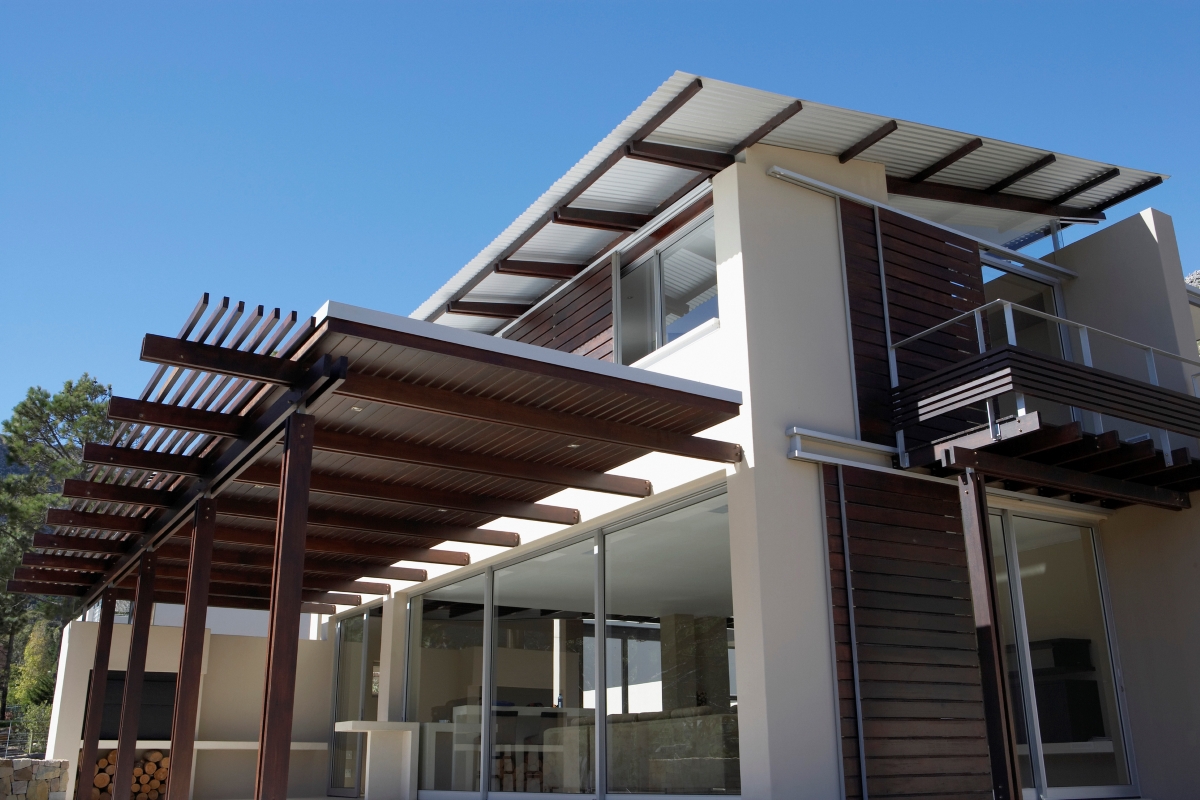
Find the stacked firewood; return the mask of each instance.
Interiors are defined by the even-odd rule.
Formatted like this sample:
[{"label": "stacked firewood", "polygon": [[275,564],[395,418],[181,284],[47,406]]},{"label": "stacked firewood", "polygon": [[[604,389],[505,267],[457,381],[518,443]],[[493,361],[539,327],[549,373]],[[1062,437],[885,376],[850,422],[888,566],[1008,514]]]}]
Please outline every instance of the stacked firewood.
[{"label": "stacked firewood", "polygon": [[[154,750],[146,752],[135,764],[129,794],[129,800],[158,800],[166,795],[170,758],[161,751]],[[122,800],[112,784],[116,770],[117,751],[113,750],[99,758],[96,763],[91,800]]]}]

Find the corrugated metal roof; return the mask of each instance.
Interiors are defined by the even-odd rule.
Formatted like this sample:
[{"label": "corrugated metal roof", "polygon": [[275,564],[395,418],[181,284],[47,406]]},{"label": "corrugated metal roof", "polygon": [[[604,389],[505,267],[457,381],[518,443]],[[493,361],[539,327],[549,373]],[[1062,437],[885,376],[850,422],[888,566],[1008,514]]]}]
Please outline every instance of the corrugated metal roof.
[{"label": "corrugated metal roof", "polygon": [[[547,223],[547,216],[578,184],[698,77],[678,71],[669,79],[469,263],[412,313],[415,318],[432,318],[454,327],[486,332],[503,327],[499,320],[439,314],[454,299],[534,303],[551,290],[555,282],[494,274],[492,264],[523,237],[530,237],[509,258],[586,263],[618,239],[611,232]],[[648,136],[647,141],[728,153],[796,98],[706,78],[701,89]],[[649,214],[699,175],[691,170],[623,158],[569,204],[573,207]],[[893,118],[806,101],[801,110],[761,140],[767,144],[836,156]],[[860,154],[857,158],[883,164],[889,177],[909,178],[973,139],[976,135],[897,119],[897,130]],[[1024,234],[1044,226],[1050,218],[1038,215],[892,195],[890,202],[900,208],[984,238]],[[1050,151],[980,136],[984,145],[935,175],[934,182],[982,190],[1045,156]],[[1049,201],[1115,166],[1055,152],[1056,162],[1005,189],[1005,193]],[[1081,208],[1093,207],[1159,174],[1120,166],[1119,176],[1070,199],[1066,204]]]}]

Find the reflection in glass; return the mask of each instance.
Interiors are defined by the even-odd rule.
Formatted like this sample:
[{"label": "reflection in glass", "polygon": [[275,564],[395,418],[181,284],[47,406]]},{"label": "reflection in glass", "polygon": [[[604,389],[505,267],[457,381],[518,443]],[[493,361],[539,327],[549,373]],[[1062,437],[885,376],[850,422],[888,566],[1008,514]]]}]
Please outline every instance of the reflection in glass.
[{"label": "reflection in glass", "polygon": [[1017,740],[1017,757],[1021,784],[1024,789],[1035,788],[1031,759],[1029,729],[1025,707],[1026,699],[1023,691],[1022,672],[1016,636],[1016,618],[1013,606],[1002,519],[997,513],[989,516],[989,528],[996,584],[996,616],[1002,656],[1002,664],[1007,680],[1010,707]]},{"label": "reflection in glass", "polygon": [[714,220],[710,219],[663,252],[661,256],[665,342],[670,342],[708,320],[717,317],[717,285]]},{"label": "reflection in glass", "polygon": [[412,598],[410,602],[410,651],[406,719],[421,723],[419,785],[421,789],[478,791],[480,770],[484,604],[485,579],[480,575]]},{"label": "reflection in glass", "polygon": [[[337,657],[335,685],[334,722],[356,720],[377,720],[378,698],[378,680],[382,623],[382,608],[378,606],[363,614],[340,620],[337,625]],[[330,792],[337,796],[360,796],[362,789],[361,771],[365,750],[365,734],[334,732],[331,755]]]},{"label": "reflection in glass", "polygon": [[494,576],[494,665],[493,746],[489,791],[546,792],[594,792],[593,760],[595,745],[594,670],[594,648],[584,645],[594,641],[595,543],[590,539],[497,571]]},{"label": "reflection in glass", "polygon": [[1018,557],[1020,581],[1046,776],[1049,787],[1117,785],[1130,783],[1124,749],[1091,529],[1022,517],[1013,517],[1013,532]]},{"label": "reflection in glass", "polygon": [[621,364],[631,364],[658,348],[658,319],[655,298],[655,258],[651,257],[622,275],[620,283],[621,302],[620,307],[620,330]]},{"label": "reflection in glass", "polygon": [[658,792],[708,794],[740,791],[739,749],[736,687],[733,668],[734,637],[727,501],[722,495],[606,535],[606,635],[608,792]]}]

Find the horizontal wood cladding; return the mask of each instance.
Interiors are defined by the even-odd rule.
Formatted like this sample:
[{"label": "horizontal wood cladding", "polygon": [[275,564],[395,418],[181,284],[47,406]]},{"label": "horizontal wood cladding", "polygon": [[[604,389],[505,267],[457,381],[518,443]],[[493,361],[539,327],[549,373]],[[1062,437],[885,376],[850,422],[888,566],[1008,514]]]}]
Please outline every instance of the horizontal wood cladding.
[{"label": "horizontal wood cladding", "polygon": [[[842,199],[840,205],[861,431],[864,440],[887,445],[896,444],[892,428],[890,376],[888,361],[888,326],[894,343],[984,304],[982,269],[977,245],[969,239],[882,208],[877,228],[874,209]],[[897,351],[897,374],[902,383],[968,358],[978,352],[974,323],[963,323],[941,331],[916,345]],[[983,420],[975,410],[965,409],[905,434],[918,442],[934,439]],[[882,254],[887,293],[886,323],[880,268]]]},{"label": "horizontal wood cladding", "polygon": [[609,264],[603,264],[572,285],[548,303],[532,311],[504,334],[505,338],[603,360],[613,361],[613,298],[612,272]]},{"label": "horizontal wood cladding", "polygon": [[[990,797],[992,790],[981,681],[958,494],[955,487],[871,470],[843,468],[841,486],[836,468],[824,467],[845,774],[848,797],[861,795],[859,766],[865,770],[868,795],[873,798],[935,795],[941,797]],[[853,602],[864,752],[859,758],[848,605]],[[840,495],[844,496],[849,547],[849,565],[842,554]],[[846,595],[848,565],[852,597]]]}]

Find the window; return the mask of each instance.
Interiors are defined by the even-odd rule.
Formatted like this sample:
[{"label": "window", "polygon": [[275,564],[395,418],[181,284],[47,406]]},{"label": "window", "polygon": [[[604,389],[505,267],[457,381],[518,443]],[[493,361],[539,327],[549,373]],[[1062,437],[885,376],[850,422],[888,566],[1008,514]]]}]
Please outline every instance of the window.
[{"label": "window", "polygon": [[1013,716],[1018,729],[1018,754],[1023,787],[1049,797],[1081,796],[1079,787],[1125,787],[1107,796],[1123,796],[1131,783],[1104,605],[1094,534],[1091,528],[1007,514],[991,517],[1001,639],[1005,647],[1004,662],[1014,700]]},{"label": "window", "polygon": [[740,776],[733,617],[727,502],[723,494],[605,536],[607,754],[608,792],[710,794],[740,791]]},{"label": "window", "polygon": [[494,624],[493,733],[490,792],[594,792],[594,728],[595,544],[589,539],[494,572]]},{"label": "window", "polygon": [[[378,681],[382,624],[382,607],[376,606],[366,612],[339,620],[337,624],[334,722],[354,720],[375,720],[378,716]],[[365,734],[334,732],[330,753],[331,761],[329,795],[356,797],[362,795],[362,761],[365,750]]]},{"label": "window", "polygon": [[479,575],[413,598],[410,607],[410,627],[409,664],[406,720],[421,722],[419,784],[422,789],[478,791],[480,786],[484,611],[485,577]]},{"label": "window", "polygon": [[621,363],[631,364],[703,323],[718,316],[715,242],[713,221],[711,215],[673,243],[650,254],[622,271],[620,283],[620,307],[619,334]]}]

